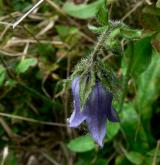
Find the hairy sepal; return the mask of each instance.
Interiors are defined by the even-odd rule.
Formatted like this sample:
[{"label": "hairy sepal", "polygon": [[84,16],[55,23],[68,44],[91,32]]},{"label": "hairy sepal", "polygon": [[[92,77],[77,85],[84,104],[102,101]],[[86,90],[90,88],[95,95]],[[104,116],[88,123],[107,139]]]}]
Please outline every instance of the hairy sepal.
[{"label": "hairy sepal", "polygon": [[95,81],[96,81],[94,72],[92,71],[89,72],[91,73],[83,73],[80,78],[80,85],[79,83],[80,87],[80,92],[79,90],[80,96],[80,100],[81,110],[80,109],[81,113],[84,109],[85,104],[86,104],[89,97],[91,93],[93,88],[95,85]]}]

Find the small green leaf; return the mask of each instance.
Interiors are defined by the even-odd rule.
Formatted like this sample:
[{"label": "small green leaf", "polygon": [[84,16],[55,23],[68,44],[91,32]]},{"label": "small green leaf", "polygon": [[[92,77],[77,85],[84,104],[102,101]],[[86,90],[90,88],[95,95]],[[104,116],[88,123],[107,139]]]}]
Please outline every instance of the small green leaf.
[{"label": "small green leaf", "polygon": [[59,36],[64,37],[66,37],[69,33],[69,27],[67,26],[61,25],[57,25],[56,27],[57,33],[58,31]]},{"label": "small green leaf", "polygon": [[106,3],[106,2],[105,0],[103,4],[99,9],[97,15],[97,20],[100,25],[108,25],[108,9]]},{"label": "small green leaf", "polygon": [[134,151],[130,152],[126,152],[125,155],[127,159],[131,162],[136,165],[141,165],[144,159],[144,156],[141,154],[137,152],[132,152]]},{"label": "small green leaf", "polygon": [[88,25],[89,30],[93,32],[94,33],[101,33],[108,29],[108,26],[98,27],[92,25]]},{"label": "small green leaf", "polygon": [[88,135],[84,135],[86,136],[81,136],[76,138],[76,139],[71,140],[68,145],[67,145],[70,150],[74,152],[86,152],[91,150],[95,148],[95,144],[91,137]]},{"label": "small green leaf", "polygon": [[26,72],[29,68],[29,67],[34,66],[36,65],[38,61],[37,60],[36,58],[27,58],[22,60],[21,60],[19,64],[18,62],[18,65],[16,67],[16,72],[18,73],[22,73]]},{"label": "small green leaf", "polygon": [[107,125],[107,140],[112,140],[113,138],[118,132],[120,128],[120,124],[118,123],[108,122]]},{"label": "small green leaf", "polygon": [[58,25],[57,24],[56,29],[58,33],[61,37],[68,37],[69,35],[78,33],[78,28],[73,26],[67,27],[69,26],[63,25]]},{"label": "small green leaf", "polygon": [[63,9],[68,15],[78,18],[83,19],[87,19],[95,16],[98,11],[98,10],[100,6],[103,2],[103,0],[98,0],[98,1],[88,4],[75,5],[74,3],[70,2],[65,3],[63,7]]},{"label": "small green leaf", "polygon": [[87,72],[87,74],[83,74],[80,79],[80,97],[81,111],[83,111],[84,106],[88,99],[88,98],[92,91],[93,86],[94,88],[95,82],[95,76],[93,72],[92,71],[90,76]]},{"label": "small green leaf", "polygon": [[5,85],[7,87],[14,87],[16,85],[16,81],[11,79],[7,79],[9,80],[6,80]]},{"label": "small green leaf", "polygon": [[120,34],[124,37],[128,39],[131,39],[140,38],[142,34],[140,30],[130,29],[132,28],[126,27],[122,27],[120,30]]},{"label": "small green leaf", "polygon": [[0,88],[3,84],[6,76],[6,71],[4,67],[1,65],[0,66]]}]

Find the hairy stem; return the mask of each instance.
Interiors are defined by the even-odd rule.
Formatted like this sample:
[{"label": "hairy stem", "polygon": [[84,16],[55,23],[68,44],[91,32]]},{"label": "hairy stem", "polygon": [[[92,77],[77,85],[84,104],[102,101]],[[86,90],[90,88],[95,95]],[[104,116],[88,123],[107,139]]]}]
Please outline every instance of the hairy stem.
[{"label": "hairy stem", "polygon": [[110,33],[118,27],[118,24],[117,24],[115,25],[108,30],[108,28],[101,34],[96,45],[95,46],[95,47],[92,53],[91,54],[92,62],[94,62],[94,61],[97,57],[98,53],[103,46],[104,43],[108,35],[109,37]]},{"label": "hairy stem", "polygon": [[99,51],[102,47],[108,33],[108,29],[104,31],[100,36],[96,45],[95,46],[95,47],[91,55],[93,62],[95,60]]}]

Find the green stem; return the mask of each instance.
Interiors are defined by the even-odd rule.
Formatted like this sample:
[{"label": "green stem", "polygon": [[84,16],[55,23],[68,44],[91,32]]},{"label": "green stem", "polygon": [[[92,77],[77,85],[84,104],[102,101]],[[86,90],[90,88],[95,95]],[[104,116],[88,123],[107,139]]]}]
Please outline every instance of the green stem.
[{"label": "green stem", "polygon": [[105,40],[108,33],[108,29],[104,31],[100,36],[96,45],[95,46],[95,47],[91,55],[92,59],[92,62],[95,60],[99,51],[103,46],[103,44]]},{"label": "green stem", "polygon": [[25,121],[39,124],[48,125],[62,127],[66,127],[66,125],[62,123],[47,122],[45,121],[37,120],[32,118],[22,117],[24,116],[19,116],[11,114],[5,113],[0,112],[0,116],[1,116],[13,119],[21,120]]},{"label": "green stem", "polygon": [[133,41],[131,41],[131,57],[130,55],[129,60],[126,74],[123,80],[123,85],[122,89],[123,87],[123,92],[121,98],[119,112],[121,112],[122,111],[125,98],[128,88],[128,82],[130,77],[130,73],[132,61],[132,59],[134,55],[134,48]]},{"label": "green stem", "polygon": [[93,64],[94,60],[96,60],[98,53],[103,46],[104,43],[107,37],[108,36],[109,36],[112,31],[116,29],[119,25],[120,24],[114,24],[116,25],[111,25],[113,26],[109,29],[107,28],[100,36],[96,45],[95,46],[95,47],[91,55],[92,61]]}]

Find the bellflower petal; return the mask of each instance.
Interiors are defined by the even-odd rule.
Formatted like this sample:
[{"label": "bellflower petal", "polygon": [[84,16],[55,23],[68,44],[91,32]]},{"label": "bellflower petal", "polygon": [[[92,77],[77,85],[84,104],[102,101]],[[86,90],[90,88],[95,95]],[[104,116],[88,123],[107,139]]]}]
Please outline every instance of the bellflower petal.
[{"label": "bellflower petal", "polygon": [[101,146],[103,146],[103,140],[105,136],[106,132],[106,128],[107,112],[111,107],[111,103],[112,95],[105,90],[102,85],[98,82],[97,81],[95,86],[92,92],[87,103],[86,104],[86,109],[84,109],[84,111],[87,117],[86,122],[87,120],[88,127],[91,134],[94,140]]},{"label": "bellflower petal", "polygon": [[80,79],[78,76],[72,83],[72,88],[73,98],[74,110],[71,116],[68,121],[69,122],[69,126],[72,127],[77,127],[86,119],[86,115],[85,117],[84,114],[80,112],[80,104],[79,89],[79,83]]}]

